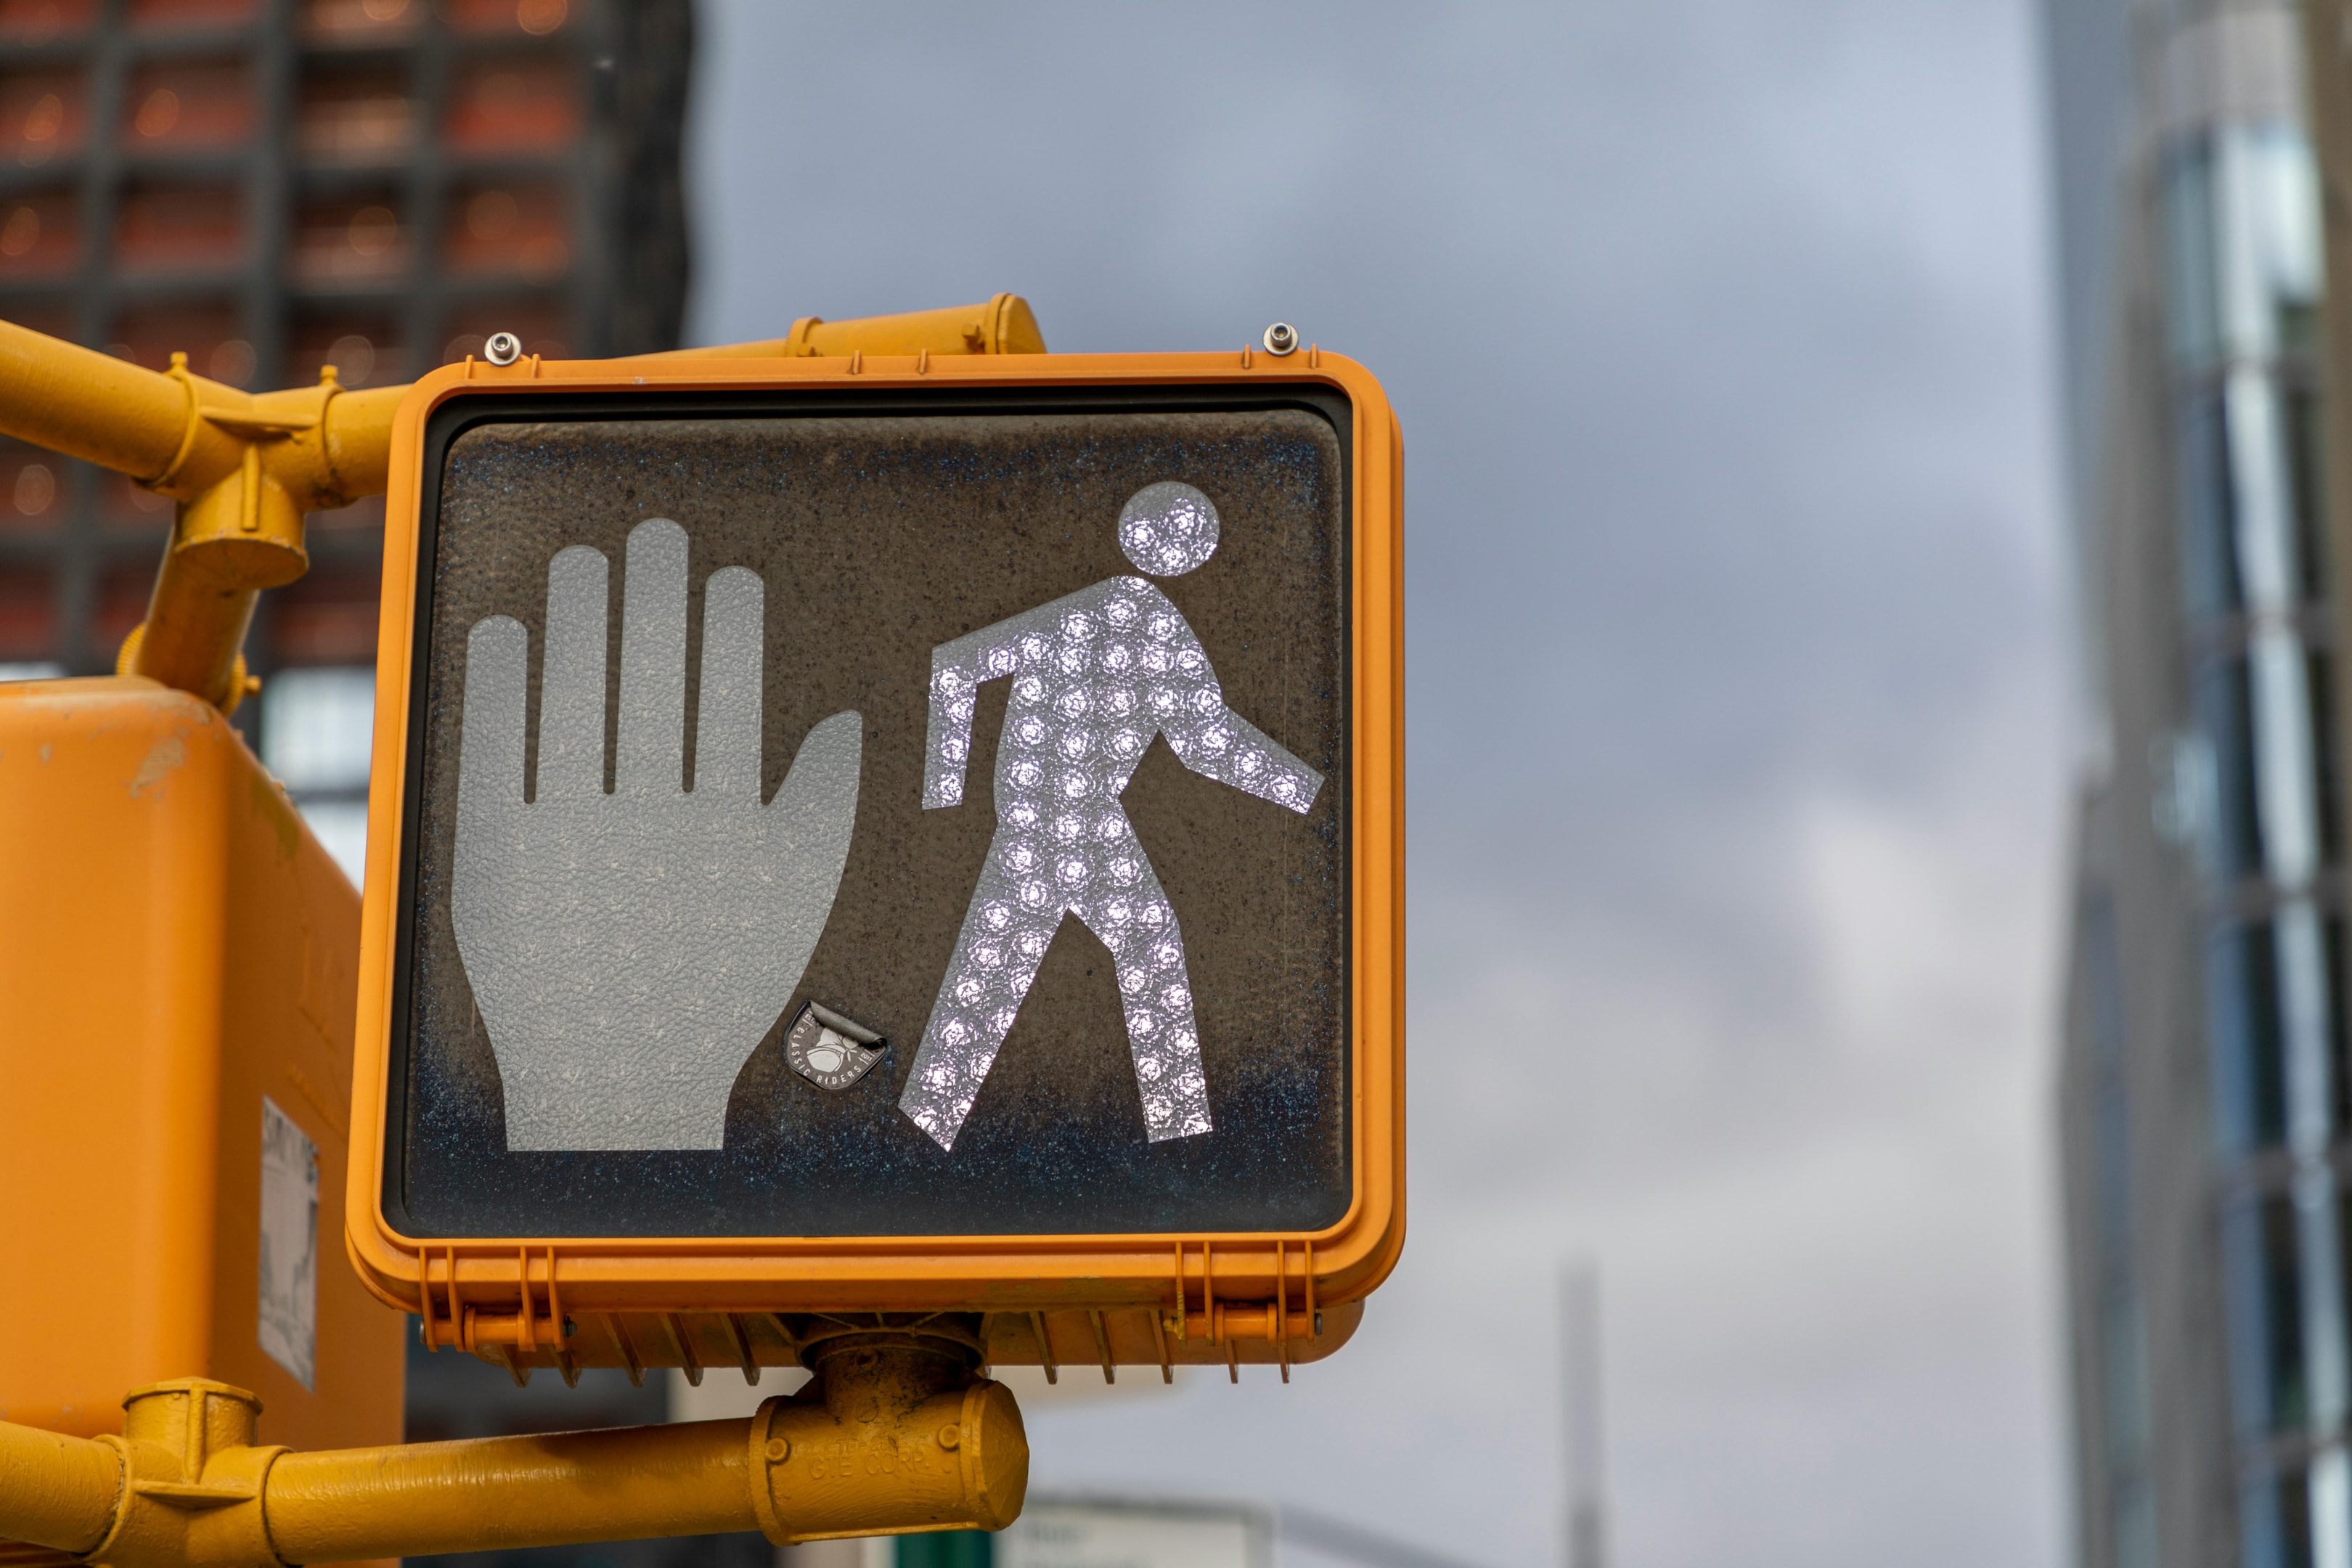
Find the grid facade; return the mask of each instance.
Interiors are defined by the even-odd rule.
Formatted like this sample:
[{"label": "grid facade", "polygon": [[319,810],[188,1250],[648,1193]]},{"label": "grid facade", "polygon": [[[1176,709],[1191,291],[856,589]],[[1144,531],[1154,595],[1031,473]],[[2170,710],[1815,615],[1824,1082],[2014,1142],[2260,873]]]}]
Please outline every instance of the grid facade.
[{"label": "grid facade", "polygon": [[[397,384],[473,351],[501,328],[549,357],[593,357],[676,346],[688,261],[679,159],[692,33],[690,0],[0,0],[0,317],[161,370],[177,351],[196,373],[253,390],[312,382],[329,363],[349,387]],[[142,616],[171,504],[121,477],[15,443],[0,444],[0,664],[100,673]],[[373,657],[381,500],[311,518],[308,576],[265,597],[246,651],[257,671],[364,667]]]},{"label": "grid facade", "polygon": [[[2095,1568],[2241,1563],[2245,1568],[2352,1568],[2352,1354],[2346,1307],[2352,1291],[2352,1031],[2347,1031],[2336,616],[2330,602],[2316,327],[2324,278],[2318,182],[2305,114],[2300,16],[2281,0],[2046,0],[2057,156],[2076,545],[2083,574],[2088,714],[2080,786],[2068,996],[2060,1082],[2081,1560]],[[2084,112],[2083,85],[2107,84],[2105,109]]]}]

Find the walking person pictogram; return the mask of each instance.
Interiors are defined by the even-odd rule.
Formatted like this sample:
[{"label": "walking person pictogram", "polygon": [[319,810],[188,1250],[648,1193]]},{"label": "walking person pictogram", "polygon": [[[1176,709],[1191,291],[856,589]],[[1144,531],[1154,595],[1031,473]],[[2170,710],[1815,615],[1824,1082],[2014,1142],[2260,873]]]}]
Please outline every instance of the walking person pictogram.
[{"label": "walking person pictogram", "polygon": [[[1074,913],[1111,952],[1149,1137],[1153,1142],[1209,1132],[1212,1123],[1180,922],[1118,798],[1154,737],[1162,734],[1190,770],[1304,815],[1318,794],[1323,777],[1230,709],[1199,638],[1173,603],[1144,576],[1117,576],[938,647],[933,656],[923,805],[929,810],[961,803],[978,687],[999,678],[1012,680],[994,771],[998,825],[899,1104],[942,1148],[950,1150],[1065,915]],[[1141,489],[1123,507],[1118,531],[1124,553],[1144,573],[1173,578],[1209,560],[1220,538],[1216,509],[1198,489],[1171,480]]]}]

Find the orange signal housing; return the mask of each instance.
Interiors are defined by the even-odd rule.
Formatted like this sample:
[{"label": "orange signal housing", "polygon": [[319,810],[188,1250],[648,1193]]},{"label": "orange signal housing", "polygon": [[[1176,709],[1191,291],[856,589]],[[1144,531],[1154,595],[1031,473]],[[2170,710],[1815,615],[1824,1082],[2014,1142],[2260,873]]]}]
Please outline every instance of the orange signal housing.
[{"label": "orange signal housing", "polygon": [[[463,1348],[511,1367],[645,1366],[792,1365],[799,1359],[793,1313],[874,1322],[873,1313],[980,1313],[986,1359],[998,1363],[1113,1365],[1310,1362],[1332,1352],[1354,1331],[1365,1298],[1393,1268],[1404,1235],[1402,584],[1402,437],[1380,383],[1356,362],[1311,348],[1296,353],[883,355],[775,358],[667,356],[624,362],[474,362],[440,368],[414,385],[396,416],[390,469],[353,1087],[347,1237],[361,1278],[385,1301],[424,1316],[427,1344]],[[409,726],[425,440],[428,417],[450,401],[490,394],[697,393],[799,388],[1267,386],[1317,383],[1344,392],[1353,408],[1351,834],[1352,1202],[1338,1224],[1313,1233],[775,1237],[436,1237],[400,1234],[382,1206]]]},{"label": "orange signal housing", "polygon": [[373,1301],[337,1248],[329,1204],[316,1224],[316,1387],[307,1388],[261,1348],[258,1336],[262,1100],[271,1100],[317,1146],[321,1195],[344,1185],[352,1004],[356,976],[359,897],[231,726],[207,702],[136,677],[0,685],[0,1419],[86,1436],[122,1429],[124,1392],[167,1379],[210,1376],[258,1393],[268,1440],[307,1447],[396,1443],[402,1434],[404,1321]]}]

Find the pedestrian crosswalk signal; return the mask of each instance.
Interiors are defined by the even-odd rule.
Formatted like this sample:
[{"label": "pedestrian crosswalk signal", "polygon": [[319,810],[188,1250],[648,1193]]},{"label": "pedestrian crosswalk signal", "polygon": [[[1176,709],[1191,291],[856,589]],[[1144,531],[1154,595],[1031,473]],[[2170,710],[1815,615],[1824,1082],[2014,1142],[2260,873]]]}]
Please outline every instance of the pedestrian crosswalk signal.
[{"label": "pedestrian crosswalk signal", "polygon": [[1358,365],[1312,348],[1299,354],[736,359],[448,367],[420,383],[401,411],[392,468],[363,949],[351,1247],[373,1289],[425,1318],[427,1336],[527,1365],[782,1364],[840,1322],[967,1314],[990,1362],[1150,1363],[1313,1360],[1341,1342],[1402,1246],[1402,749],[1400,443],[1380,385]]}]

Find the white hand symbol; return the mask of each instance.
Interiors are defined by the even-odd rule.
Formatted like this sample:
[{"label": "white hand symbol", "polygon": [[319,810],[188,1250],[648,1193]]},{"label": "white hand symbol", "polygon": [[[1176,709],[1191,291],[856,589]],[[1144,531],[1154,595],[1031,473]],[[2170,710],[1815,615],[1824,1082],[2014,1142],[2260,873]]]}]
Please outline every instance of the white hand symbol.
[{"label": "white hand symbol", "polygon": [[509,1150],[719,1149],[728,1099],[743,1062],[792,997],[829,916],[851,841],[860,767],[862,721],[856,711],[836,712],[810,730],[772,802],[761,802],[763,615],[761,578],[741,567],[713,573],[707,586],[694,790],[683,789],[688,537],[676,522],[656,518],[638,524],[627,540],[614,791],[604,792],[607,560],[584,545],[564,549],[551,563],[535,800],[523,799],[529,634],[511,617],[488,616],[470,629],[463,714],[452,910],[457,947],[500,1068]]}]

